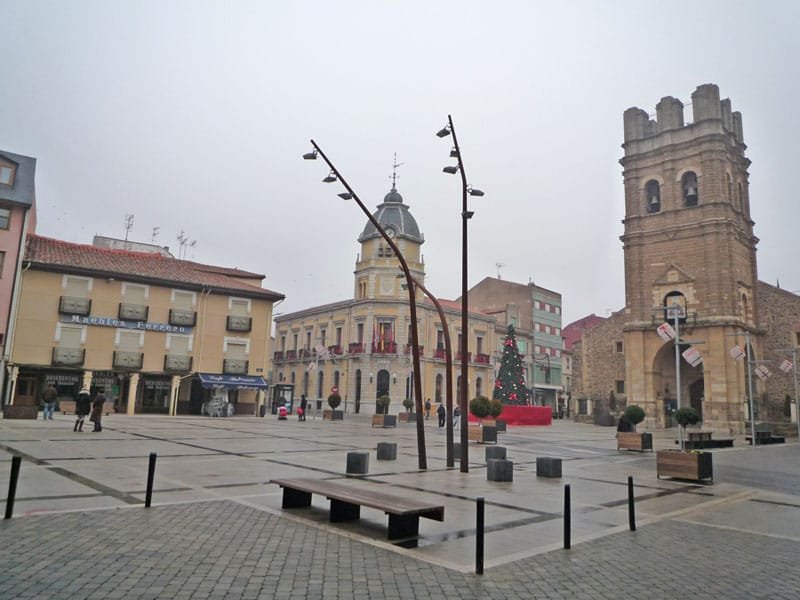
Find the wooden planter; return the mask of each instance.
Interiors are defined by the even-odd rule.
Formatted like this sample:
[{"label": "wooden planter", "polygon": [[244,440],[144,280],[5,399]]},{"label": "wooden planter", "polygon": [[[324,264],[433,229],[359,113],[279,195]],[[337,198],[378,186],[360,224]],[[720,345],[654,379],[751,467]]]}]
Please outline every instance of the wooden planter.
[{"label": "wooden planter", "polygon": [[412,412],[400,412],[397,416],[397,420],[402,423],[416,423],[416,414],[418,413]]},{"label": "wooden planter", "polygon": [[343,420],[343,411],[339,410],[323,410],[323,420]]},{"label": "wooden planter", "polygon": [[497,431],[495,427],[487,426],[480,426],[470,425],[468,428],[468,441],[475,441],[479,443],[497,443]]},{"label": "wooden planter", "polygon": [[709,479],[713,484],[713,475],[712,454],[708,452],[688,452],[677,450],[661,450],[656,452],[657,466],[657,477],[670,477],[682,479],[699,481]]},{"label": "wooden planter", "polygon": [[618,450],[624,449],[641,451],[648,450],[653,451],[652,434],[645,432],[641,433],[633,432],[618,432],[617,434]]}]

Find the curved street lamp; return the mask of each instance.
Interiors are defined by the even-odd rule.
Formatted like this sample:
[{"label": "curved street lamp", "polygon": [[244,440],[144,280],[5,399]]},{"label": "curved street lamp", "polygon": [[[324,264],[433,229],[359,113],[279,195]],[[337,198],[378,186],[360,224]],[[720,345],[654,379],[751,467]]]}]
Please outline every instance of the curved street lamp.
[{"label": "curved street lamp", "polygon": [[484,191],[468,186],[461,154],[452,117],[448,114],[448,124],[436,133],[437,137],[443,138],[452,135],[454,146],[449,155],[457,160],[457,165],[444,167],[443,172],[450,174],[460,173],[462,184],[462,265],[461,325],[462,333],[460,348],[461,358],[461,384],[459,392],[459,403],[462,416],[461,423],[461,449],[460,468],[461,472],[468,472],[468,353],[468,259],[467,222],[475,214],[467,209],[467,196],[484,197]]},{"label": "curved street lamp", "polygon": [[414,387],[417,421],[418,461],[419,469],[426,470],[427,466],[424,427],[422,416],[423,411],[419,353],[418,330],[416,312],[415,292],[412,277],[406,261],[398,247],[363,203],[351,187],[313,139],[310,140],[314,150],[303,155],[304,160],[315,160],[319,154],[331,170],[329,175],[322,180],[327,183],[340,181],[348,192],[338,194],[342,199],[355,201],[379,233],[392,249],[399,261],[407,282],[409,294],[412,342],[412,355],[414,379]]}]

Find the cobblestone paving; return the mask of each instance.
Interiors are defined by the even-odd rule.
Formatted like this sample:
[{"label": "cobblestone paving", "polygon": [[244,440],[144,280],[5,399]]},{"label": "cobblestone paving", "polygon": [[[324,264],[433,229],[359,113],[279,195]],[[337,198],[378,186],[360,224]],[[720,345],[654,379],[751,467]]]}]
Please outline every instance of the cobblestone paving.
[{"label": "cobblestone paving", "polygon": [[640,527],[638,531],[618,533],[487,570],[483,576],[461,573],[230,501],[219,501],[23,517],[0,522],[0,598],[83,599],[195,599],[236,598],[249,599],[482,598],[505,599],[554,598],[588,599],[611,598],[798,598],[800,587],[800,542],[673,520]]}]

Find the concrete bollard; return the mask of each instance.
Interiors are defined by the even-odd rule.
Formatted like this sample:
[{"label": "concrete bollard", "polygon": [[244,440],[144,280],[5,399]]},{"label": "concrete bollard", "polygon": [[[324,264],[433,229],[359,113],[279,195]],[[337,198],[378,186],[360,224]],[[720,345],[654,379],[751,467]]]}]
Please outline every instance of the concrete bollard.
[{"label": "concrete bollard", "polygon": [[505,459],[489,459],[487,462],[487,481],[504,482],[513,482],[513,462]]},{"label": "concrete bollard", "polygon": [[367,474],[368,472],[369,453],[363,452],[348,452],[347,457],[346,474]]},{"label": "concrete bollard", "polygon": [[560,458],[546,457],[537,457],[536,461],[537,471],[537,477],[562,478],[562,461]]},{"label": "concrete bollard", "polygon": [[507,455],[506,448],[501,446],[487,446],[485,449],[485,460],[487,461],[491,459],[506,459]]},{"label": "concrete bollard", "polygon": [[377,460],[396,460],[397,456],[397,443],[383,442],[379,442],[377,445]]}]

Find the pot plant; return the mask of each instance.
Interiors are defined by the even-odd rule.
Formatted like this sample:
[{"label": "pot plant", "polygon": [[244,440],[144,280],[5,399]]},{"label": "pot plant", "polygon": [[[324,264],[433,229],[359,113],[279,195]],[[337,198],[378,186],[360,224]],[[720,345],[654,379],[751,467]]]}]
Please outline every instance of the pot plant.
[{"label": "pot plant", "polygon": [[503,410],[504,406],[501,400],[497,399],[491,399],[490,402],[490,410],[489,415],[491,419],[493,419],[498,432],[506,432],[506,422],[497,418],[501,415]]},{"label": "pot plant", "polygon": [[711,452],[693,451],[686,451],[684,447],[685,427],[691,424],[696,424],[699,420],[699,416],[696,410],[690,407],[684,407],[677,410],[673,416],[681,428],[680,445],[681,450],[661,450],[657,452],[657,477],[665,476],[699,481],[705,479],[709,479],[713,482],[713,471],[712,456]]},{"label": "pot plant", "polygon": [[402,402],[405,411],[400,413],[398,416],[398,420],[401,422],[415,422],[416,414],[413,412],[414,402],[411,398],[405,398]]},{"label": "pot plant", "polygon": [[618,450],[623,449],[643,451],[646,450],[653,450],[652,438],[652,434],[647,432],[641,433],[636,433],[636,426],[645,419],[645,413],[643,409],[637,405],[628,405],[624,411],[617,434]]},{"label": "pot plant", "polygon": [[337,393],[332,393],[328,396],[327,400],[330,410],[323,411],[323,420],[343,420],[343,411],[337,409],[341,402],[341,396]]},{"label": "pot plant", "polygon": [[[492,442],[496,443],[497,439],[497,428],[493,425],[478,425],[474,426],[470,425],[468,430],[469,432],[469,439],[483,443]],[[469,406],[470,412],[481,422],[491,414],[491,403],[489,399],[483,396],[477,396],[470,401]]]},{"label": "pot plant", "polygon": [[388,394],[380,395],[376,400],[376,408],[378,414],[388,414],[388,409],[390,402],[390,398]]}]

